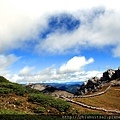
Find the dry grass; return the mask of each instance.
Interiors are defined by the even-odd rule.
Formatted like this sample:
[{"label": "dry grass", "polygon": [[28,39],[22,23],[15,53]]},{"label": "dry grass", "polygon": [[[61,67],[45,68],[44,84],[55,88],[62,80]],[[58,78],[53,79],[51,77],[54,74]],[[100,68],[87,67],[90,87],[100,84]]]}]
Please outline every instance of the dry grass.
[{"label": "dry grass", "polygon": [[[25,97],[21,96],[18,96],[14,94],[8,94],[10,95],[6,95],[0,96],[0,110],[8,109],[11,110],[15,110],[15,111],[27,113],[32,114],[33,112],[32,113],[32,108],[39,106],[36,104],[34,104],[27,102],[28,100],[27,101],[28,97],[29,96],[23,96]],[[15,105],[14,102],[16,101],[20,101],[20,105]]]},{"label": "dry grass", "polygon": [[[88,105],[99,107],[102,107],[106,109],[116,110],[120,110],[120,87],[111,87],[109,91],[106,93],[102,95],[88,98],[75,98],[72,100],[84,103]],[[82,107],[78,105],[73,104],[71,104],[81,112],[79,113],[90,113],[88,112],[93,113],[103,113],[101,114],[105,113],[97,110],[92,110],[85,108]],[[105,89],[104,87],[103,89]]]}]

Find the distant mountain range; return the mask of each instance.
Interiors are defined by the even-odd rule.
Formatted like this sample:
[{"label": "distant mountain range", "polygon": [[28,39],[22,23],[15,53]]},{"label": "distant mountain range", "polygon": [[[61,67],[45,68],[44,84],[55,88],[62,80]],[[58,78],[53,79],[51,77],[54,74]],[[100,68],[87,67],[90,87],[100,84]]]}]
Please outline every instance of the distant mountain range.
[{"label": "distant mountain range", "polygon": [[91,92],[95,92],[102,88],[103,85],[104,87],[104,83],[109,82],[112,80],[114,80],[118,78],[120,78],[120,68],[119,66],[118,70],[109,69],[102,74],[104,75],[100,78],[96,77],[91,78],[87,81],[83,82],[73,82],[57,83],[37,83],[29,85],[27,85],[34,89],[36,89],[43,92],[44,93],[49,93],[57,91],[55,90],[59,91],[62,90],[60,91],[64,91],[77,95],[89,94],[87,93]]},{"label": "distant mountain range", "polygon": [[68,82],[64,83],[45,83],[43,84],[51,86],[60,90],[66,91],[74,94],[76,91],[77,93],[77,88],[81,86],[83,83],[84,82]]},{"label": "distant mountain range", "polygon": [[54,92],[55,90],[59,90],[68,92],[73,94],[77,92],[77,88],[81,86],[83,83],[84,82],[67,82],[63,83],[37,83],[28,85],[22,84],[23,86],[27,86],[37,90],[42,91],[46,93],[47,92]]}]

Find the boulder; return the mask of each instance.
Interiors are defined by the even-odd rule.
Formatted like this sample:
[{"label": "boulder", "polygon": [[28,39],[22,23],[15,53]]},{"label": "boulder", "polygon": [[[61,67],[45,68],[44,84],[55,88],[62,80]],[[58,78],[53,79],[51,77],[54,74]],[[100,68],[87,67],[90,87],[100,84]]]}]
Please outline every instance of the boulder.
[{"label": "boulder", "polygon": [[118,70],[116,72],[117,78],[120,78],[120,67],[118,67]]},{"label": "boulder", "polygon": [[84,92],[82,91],[80,91],[80,95],[84,95]]},{"label": "boulder", "polygon": [[89,80],[84,82],[81,86],[81,87],[76,90],[79,91],[77,94],[80,93],[80,95],[87,94],[89,90],[90,93],[94,88],[96,92],[97,88],[96,86],[97,86],[101,83],[99,78],[98,77],[94,77],[90,79]]},{"label": "boulder", "polygon": [[89,93],[88,92],[87,88],[85,88],[84,91],[85,94]]},{"label": "boulder", "polygon": [[93,91],[96,92],[97,92],[97,87],[94,85]]},{"label": "boulder", "polygon": [[91,91],[93,90],[90,88],[88,88],[89,93]]},{"label": "boulder", "polygon": [[118,70],[109,69],[105,72],[103,74],[103,78],[102,76],[101,80],[104,81],[110,80],[108,81],[113,80],[119,78],[120,78],[120,67],[118,67]]},{"label": "boulder", "polygon": [[114,74],[115,76],[115,70],[111,69],[108,69],[107,71],[103,73],[103,75],[102,80],[105,81],[114,79],[115,78]]},{"label": "boulder", "polygon": [[98,77],[94,77],[90,79],[89,79],[86,86],[88,88],[93,88],[95,84],[96,87],[99,83],[99,79],[100,80]]}]

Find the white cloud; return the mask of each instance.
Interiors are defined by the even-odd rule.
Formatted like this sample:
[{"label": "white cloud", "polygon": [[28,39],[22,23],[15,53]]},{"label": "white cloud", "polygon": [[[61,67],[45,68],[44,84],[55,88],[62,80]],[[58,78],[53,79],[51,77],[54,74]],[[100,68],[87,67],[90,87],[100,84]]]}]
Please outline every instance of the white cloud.
[{"label": "white cloud", "polygon": [[[0,52],[2,52],[6,50],[18,48],[23,48],[23,42],[25,48],[25,42],[27,41],[31,41],[32,38],[32,41],[37,39],[37,35],[41,28],[45,21],[43,20],[45,20],[40,13],[39,15],[37,11],[37,15],[35,15],[36,11],[34,11],[34,10],[36,6],[32,7],[32,2],[30,6],[29,4],[30,2],[28,1],[24,2],[26,1],[10,0],[12,1],[6,0],[2,1],[2,0],[0,2],[0,44]],[[38,28],[39,25],[39,30]],[[31,11],[30,9],[31,7]],[[39,17],[41,18],[38,18]],[[28,44],[27,45],[28,47]]]},{"label": "white cloud", "polygon": [[6,78],[9,79],[14,82],[24,83],[28,83],[30,82],[35,83],[39,82],[37,83],[46,82],[61,82],[78,81],[84,81],[86,80],[93,75],[97,76],[96,75],[100,72],[96,71],[93,71],[85,72],[84,69],[85,66],[93,62],[94,60],[93,58],[89,58],[88,61],[83,55],[82,57],[76,56],[72,58],[67,62],[67,63],[60,66],[60,68],[56,69],[55,66],[52,66],[41,71],[37,72],[33,74],[34,73],[30,73],[33,71],[34,67],[25,66],[18,74],[14,74],[12,75],[8,74],[7,73]]},{"label": "white cloud", "polygon": [[112,51],[114,55],[114,57],[120,57],[120,45],[118,41],[118,44]]},{"label": "white cloud", "polygon": [[31,74],[31,73],[34,69],[34,67],[25,66],[21,71],[20,69],[19,75],[22,75],[20,76],[25,75],[27,76]]},{"label": "white cloud", "polygon": [[60,83],[65,82],[77,82],[75,81],[79,82],[78,81],[80,82],[85,81],[95,76],[100,77],[102,76],[102,72],[100,71],[96,71],[92,70],[94,71],[85,71],[70,73],[61,73],[57,72],[56,74],[47,75],[51,73],[45,74],[47,73],[43,74],[38,73],[40,74],[35,73],[37,74],[22,75],[15,74],[13,75],[7,74],[5,77],[13,82],[24,83],[40,83],[47,82],[45,83],[49,82],[47,83],[54,82]]},{"label": "white cloud", "polygon": [[120,29],[120,25],[119,21],[120,17],[120,12],[105,10],[106,11],[102,14],[99,14],[95,17],[90,19],[94,19],[90,22],[89,21],[90,17],[95,14],[95,11],[100,11],[100,9],[102,10],[102,8],[96,8],[97,9],[94,9],[82,12],[78,11],[77,13],[74,13],[75,16],[76,14],[78,19],[78,16],[81,22],[81,23],[78,29],[77,29],[71,33],[65,32],[67,33],[60,33],[56,32],[49,35],[48,35],[46,39],[42,41],[39,42],[41,43],[37,45],[36,48],[39,51],[43,50],[52,53],[64,53],[70,51],[72,48],[72,50],[76,50],[78,48],[84,48],[93,47],[99,49],[99,48],[103,48],[108,46],[112,46],[114,48],[111,48],[111,52],[113,51],[114,56],[119,57],[120,57],[120,50],[118,46],[120,46],[120,33],[119,35]]},{"label": "white cloud", "polygon": [[17,61],[20,57],[17,57],[13,54],[7,55],[0,54],[0,75],[6,75],[8,73],[9,69],[13,63]]},{"label": "white cloud", "polygon": [[76,57],[71,58],[67,63],[62,65],[60,68],[60,72],[64,72],[62,73],[67,72],[75,72],[79,71],[85,66],[88,64],[92,63],[93,61],[94,63],[94,59],[92,58],[91,58],[87,60],[86,59],[84,56],[80,57],[78,56],[74,56]]},{"label": "white cloud", "polygon": [[[90,29],[89,27],[89,23],[85,24],[82,26],[76,31],[70,34],[62,34],[62,35],[58,33],[52,34],[44,41],[43,41],[37,46],[38,52],[42,49],[53,53],[56,51],[57,52],[62,53],[78,46],[82,47],[89,46],[93,46],[102,47],[108,45],[113,45],[115,49],[113,49],[113,53],[117,56],[120,56],[119,51],[119,49],[117,49],[116,44],[120,44],[119,40],[120,36],[119,37],[120,26],[119,21],[120,17],[120,13],[118,12],[120,9],[118,2],[113,0],[106,1],[100,0],[90,0],[92,1],[84,0],[65,0],[67,1],[61,0],[53,0],[52,2],[48,0],[41,1],[39,0],[1,0],[0,3],[0,52],[4,52],[2,51],[12,49],[19,48],[23,48],[23,43],[25,48],[25,43],[26,41],[30,41],[34,39],[35,41],[39,40],[38,37],[39,32],[46,27],[47,22],[46,20],[49,15],[53,15],[57,13],[61,13],[66,12],[74,15],[75,16],[79,17],[80,13],[82,13],[81,10],[84,12],[86,11],[90,11],[90,9],[96,7],[103,6],[108,10],[112,9],[112,10],[116,12],[108,12],[99,18],[95,19],[92,24]],[[84,20],[86,19],[88,18],[84,18]]]},{"label": "white cloud", "polygon": [[100,77],[98,78],[102,77],[103,73],[103,71],[90,70],[92,71],[87,71],[84,76],[86,79],[89,79],[96,76],[96,77]]}]

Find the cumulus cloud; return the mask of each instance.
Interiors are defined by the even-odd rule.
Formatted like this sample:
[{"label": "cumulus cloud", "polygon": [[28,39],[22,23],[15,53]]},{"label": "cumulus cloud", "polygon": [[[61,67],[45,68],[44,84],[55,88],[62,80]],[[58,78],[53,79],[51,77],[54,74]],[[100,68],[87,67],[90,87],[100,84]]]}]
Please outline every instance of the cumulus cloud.
[{"label": "cumulus cloud", "polygon": [[[27,1],[17,1],[13,0],[9,1],[10,0],[3,0],[5,1],[0,1],[0,53],[4,52],[4,51],[12,49],[23,48],[23,43],[25,48],[26,42],[30,42],[36,41],[38,32],[42,27],[43,23],[45,27],[44,19],[45,20],[43,16],[37,12],[37,16],[35,13],[36,13],[36,8],[34,12],[34,6],[33,10],[31,4],[26,4],[29,2]],[[40,20],[38,17],[40,17],[41,16]],[[26,45],[27,46],[29,46],[29,44]],[[39,25],[39,30],[38,28]],[[31,7],[31,11],[30,9]],[[41,25],[40,23],[41,21]],[[31,40],[32,38],[32,41]]]},{"label": "cumulus cloud", "polygon": [[21,71],[20,69],[19,75],[26,75],[26,76],[31,74],[31,73],[34,69],[34,67],[25,66]]},{"label": "cumulus cloud", "polygon": [[118,41],[118,45],[114,48],[113,47],[112,51],[114,55],[114,57],[120,57],[120,45]]},{"label": "cumulus cloud", "polygon": [[14,65],[14,61],[15,62],[21,57],[17,57],[13,54],[7,55],[0,54],[0,75],[6,75],[8,73],[9,69],[10,68],[13,63]]},{"label": "cumulus cloud", "polygon": [[[113,1],[115,0],[106,1],[100,0],[96,2],[95,0],[89,1],[84,0],[80,0],[62,1],[56,0],[52,3],[48,0],[41,1],[37,0],[36,1],[32,0],[27,1],[29,0],[23,1],[25,0],[18,1],[14,0],[8,1],[10,0],[8,0],[0,1],[0,43],[1,41],[0,47],[0,51],[1,53],[6,50],[18,48],[23,48],[24,43],[24,47],[29,46],[30,42],[35,43],[32,47],[33,48],[35,47],[38,52],[42,51],[43,50],[52,53],[62,53],[67,52],[72,49],[73,50],[75,50],[79,48],[86,48],[90,46],[90,47],[101,48],[108,46],[113,46],[112,53],[113,51],[114,56],[119,57],[120,57],[120,53],[119,49],[120,43],[119,37],[120,38],[119,32],[120,30],[120,25],[119,23],[120,15],[118,3]],[[48,18],[53,15],[57,14],[58,12],[58,16],[61,13],[69,13],[73,15],[75,17],[83,23],[75,30],[71,33],[66,32],[64,33],[55,32],[51,34],[49,34],[45,40],[43,40],[39,39],[39,36],[43,29],[46,29],[48,20],[50,20]],[[95,11],[99,11],[102,9],[100,8],[96,8],[99,6],[105,6],[106,10],[103,14],[99,14]],[[94,7],[94,11],[90,9]]]},{"label": "cumulus cloud", "polygon": [[62,65],[60,68],[60,72],[75,72],[76,70],[76,72],[81,70],[82,68],[88,64],[92,63],[93,61],[94,63],[94,59],[92,58],[91,58],[87,60],[86,59],[84,56],[80,57],[78,56],[76,56],[74,57],[67,62],[67,63]]},{"label": "cumulus cloud", "polygon": [[12,74],[14,75],[7,74],[6,77],[12,81],[22,83],[28,83],[30,82],[35,83],[39,82],[37,83],[48,82],[61,82],[78,81],[84,81],[90,78],[90,77],[97,76],[102,72],[96,71],[84,71],[84,67],[93,62],[94,62],[94,60],[93,58],[89,58],[88,60],[83,56],[79,57],[81,56],[76,56],[72,58],[66,62],[68,63],[62,65],[58,68],[55,68],[55,66],[52,66],[45,69],[41,71],[33,73],[31,73],[34,69],[34,67],[25,66],[23,69],[22,68],[18,74]]},{"label": "cumulus cloud", "polygon": [[71,33],[65,32],[61,34],[60,32],[56,32],[49,34],[45,40],[40,41],[39,45],[36,46],[37,50],[43,50],[52,53],[64,53],[70,51],[71,49],[74,50],[81,48],[93,47],[97,49],[101,49],[110,46],[112,46],[111,52],[113,52],[114,56],[119,57],[120,57],[120,52],[118,48],[119,45],[120,47],[120,33],[119,35],[120,27],[119,21],[120,17],[120,12],[116,11],[112,11],[106,10],[102,8],[97,8],[88,12],[88,11],[81,12],[79,13],[75,13],[76,16],[77,14],[77,18],[78,20],[78,17],[81,22],[80,27],[75,30]]},{"label": "cumulus cloud", "polygon": [[[102,71],[96,71],[92,70],[94,71],[90,70],[92,71],[86,71],[88,72],[84,71],[71,73],[62,73],[56,72],[55,74],[51,73],[45,74],[47,73],[42,74],[38,73],[40,74],[35,73],[37,74],[22,75],[16,74],[12,75],[8,74],[7,73],[6,78],[10,79],[12,82],[25,83],[48,83],[55,82],[59,83],[66,82],[79,82],[77,81],[82,82],[88,80],[90,78],[95,76],[100,77],[102,76]],[[49,74],[51,75],[48,75]]]}]

